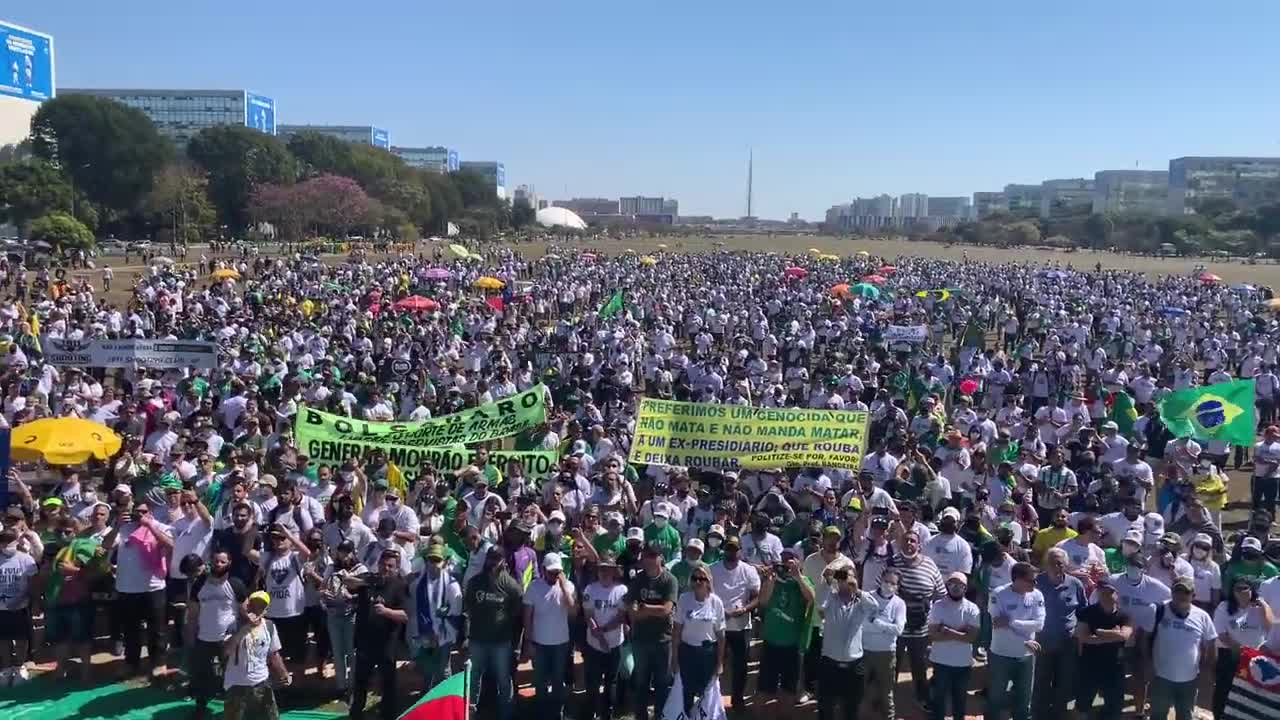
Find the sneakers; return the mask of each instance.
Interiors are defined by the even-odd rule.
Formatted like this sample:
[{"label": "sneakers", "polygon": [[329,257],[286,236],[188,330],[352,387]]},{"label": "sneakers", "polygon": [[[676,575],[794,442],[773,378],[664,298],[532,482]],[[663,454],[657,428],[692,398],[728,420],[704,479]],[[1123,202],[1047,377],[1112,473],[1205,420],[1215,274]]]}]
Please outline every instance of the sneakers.
[{"label": "sneakers", "polygon": [[810,702],[811,698],[810,694],[806,692],[801,694],[797,699],[797,705],[804,705]]}]

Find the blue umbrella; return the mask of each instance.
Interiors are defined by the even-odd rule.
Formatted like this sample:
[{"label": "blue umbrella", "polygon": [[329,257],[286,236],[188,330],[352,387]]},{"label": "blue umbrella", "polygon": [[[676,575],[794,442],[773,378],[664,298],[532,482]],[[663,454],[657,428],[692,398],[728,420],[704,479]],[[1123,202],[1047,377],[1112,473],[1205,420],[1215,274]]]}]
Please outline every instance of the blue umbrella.
[{"label": "blue umbrella", "polygon": [[1182,308],[1167,306],[1160,309],[1159,312],[1164,315],[1171,316],[1184,316],[1188,311]]}]

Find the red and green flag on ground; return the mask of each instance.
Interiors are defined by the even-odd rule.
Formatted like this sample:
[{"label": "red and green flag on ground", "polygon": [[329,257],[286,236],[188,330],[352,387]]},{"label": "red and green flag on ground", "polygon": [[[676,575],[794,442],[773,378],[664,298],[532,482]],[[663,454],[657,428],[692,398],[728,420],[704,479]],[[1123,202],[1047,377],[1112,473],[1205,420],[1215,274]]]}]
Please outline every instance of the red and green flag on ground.
[{"label": "red and green flag on ground", "polygon": [[413,706],[400,716],[399,720],[468,720],[468,698],[470,666],[469,663],[461,673],[453,675],[430,690]]}]

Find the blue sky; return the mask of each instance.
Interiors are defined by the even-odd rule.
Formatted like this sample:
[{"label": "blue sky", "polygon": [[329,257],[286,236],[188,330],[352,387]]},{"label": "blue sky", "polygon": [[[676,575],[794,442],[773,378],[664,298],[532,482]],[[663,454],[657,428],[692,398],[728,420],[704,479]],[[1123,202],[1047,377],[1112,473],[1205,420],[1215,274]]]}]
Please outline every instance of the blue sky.
[{"label": "blue sky", "polygon": [[1170,157],[1201,154],[1280,155],[1279,4],[1271,1],[1075,0],[1069,3],[916,1],[908,3],[723,1],[620,3],[551,0],[543,3],[278,0],[263,3],[41,0],[7,6],[0,17],[55,35],[59,86],[244,87],[276,98],[279,122],[373,124],[390,129],[395,145],[444,144],[458,149],[463,159],[505,161],[509,186],[531,183],[542,197],[660,195],[679,198],[682,214],[743,215],[748,147],[755,147],[755,214],[783,219],[792,211],[814,220],[831,204],[881,192],[956,195],[1049,178],[1089,176],[1099,169],[1166,169]]}]

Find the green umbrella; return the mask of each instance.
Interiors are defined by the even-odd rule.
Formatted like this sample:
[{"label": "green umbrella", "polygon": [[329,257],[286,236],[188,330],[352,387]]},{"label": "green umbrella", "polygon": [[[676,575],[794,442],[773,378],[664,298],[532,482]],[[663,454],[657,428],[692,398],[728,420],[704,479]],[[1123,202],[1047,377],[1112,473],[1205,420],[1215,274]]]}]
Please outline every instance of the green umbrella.
[{"label": "green umbrella", "polygon": [[878,299],[881,294],[880,289],[873,285],[868,283],[858,283],[850,288],[851,293],[867,299]]}]

